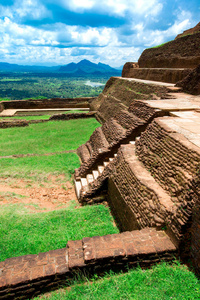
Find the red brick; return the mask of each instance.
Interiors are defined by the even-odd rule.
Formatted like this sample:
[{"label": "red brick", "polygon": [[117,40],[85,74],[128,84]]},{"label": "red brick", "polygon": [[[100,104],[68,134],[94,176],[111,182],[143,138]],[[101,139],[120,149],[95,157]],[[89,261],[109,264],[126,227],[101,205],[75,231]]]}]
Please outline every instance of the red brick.
[{"label": "red brick", "polygon": [[157,239],[156,243],[154,239],[154,246],[156,250],[158,253],[163,252],[171,251],[175,251],[176,249],[175,245],[171,242],[169,238],[165,238],[167,239]]},{"label": "red brick", "polygon": [[39,278],[44,277],[44,266],[38,266],[36,267],[31,269],[31,278],[32,280],[35,279]]},{"label": "red brick", "polygon": [[134,244],[134,242],[130,243],[125,244],[125,248],[126,254],[127,257],[136,256],[138,253],[138,251]]},{"label": "red brick", "polygon": [[109,242],[112,241],[112,235],[105,235],[104,237],[103,235],[103,239],[105,242]]},{"label": "red brick", "polygon": [[64,274],[69,272],[69,269],[67,265],[65,264],[61,265],[60,265],[56,267],[56,274]]},{"label": "red brick", "polygon": [[37,259],[37,263],[38,267],[40,265],[46,265],[48,262],[48,252],[44,252],[46,253],[39,253]]},{"label": "red brick", "polygon": [[21,284],[27,282],[28,280],[29,282],[31,278],[30,277],[30,271],[30,270],[23,273],[19,274],[15,274],[13,275],[10,283],[11,285],[15,285],[21,283]]},{"label": "red brick", "polygon": [[14,264],[13,273],[17,274],[15,273],[19,273],[19,274],[24,272],[28,269],[28,265],[27,267],[28,263],[26,261],[25,263],[16,265],[15,266]]},{"label": "red brick", "polygon": [[69,269],[76,268],[81,268],[85,266],[85,264],[83,258],[75,258],[73,259],[69,258]]},{"label": "red brick", "polygon": [[23,256],[19,256],[21,257],[17,257],[6,259],[4,263],[5,268],[13,268],[14,265],[17,265],[22,263],[23,261]]},{"label": "red brick", "polygon": [[5,261],[1,261],[3,262],[0,262],[0,269],[3,269],[5,265]]},{"label": "red brick", "polygon": [[114,252],[114,257],[117,258],[125,257],[126,255],[126,253],[124,249],[122,248],[123,249],[118,248],[120,249],[115,249]]},{"label": "red brick", "polygon": [[51,264],[44,266],[44,276],[48,276],[55,275],[56,271],[56,265],[54,264]]},{"label": "red brick", "polygon": [[110,242],[105,244],[105,247],[111,249],[125,248],[124,247],[124,246],[123,242],[119,239],[114,239],[116,240],[110,241]]},{"label": "red brick", "polygon": [[57,265],[67,264],[66,263],[66,256],[59,256],[55,258],[56,264]]},{"label": "red brick", "polygon": [[0,283],[0,287],[3,287],[8,285],[11,281],[12,274],[12,270],[10,269],[8,270],[4,270],[1,272]]},{"label": "red brick", "polygon": [[139,246],[137,246],[138,252],[138,254],[143,255],[147,254],[147,255],[151,254],[156,253],[156,249],[155,248],[152,244],[148,244],[148,245],[144,243],[140,243],[142,244]]},{"label": "red brick", "polygon": [[109,259],[114,257],[114,251],[110,249],[101,249],[97,251],[96,254],[96,259]]},{"label": "red brick", "polygon": [[94,248],[85,248],[84,251],[84,259],[86,263],[89,262],[90,262],[96,259],[95,251]]},{"label": "red brick", "polygon": [[83,243],[87,243],[91,241],[91,237],[84,237],[82,240]]},{"label": "red brick", "polygon": [[67,246],[67,248],[71,249],[69,248],[77,249],[78,248],[82,248],[82,240],[77,240],[75,241],[68,241]]}]

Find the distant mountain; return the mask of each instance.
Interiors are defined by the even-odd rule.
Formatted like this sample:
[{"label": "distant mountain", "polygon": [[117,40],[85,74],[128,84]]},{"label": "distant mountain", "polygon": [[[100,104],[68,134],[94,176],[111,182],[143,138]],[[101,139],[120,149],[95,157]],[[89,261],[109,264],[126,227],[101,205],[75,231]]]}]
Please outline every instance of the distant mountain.
[{"label": "distant mountain", "polygon": [[60,66],[53,67],[37,66],[27,66],[15,64],[3,63],[5,62],[0,62],[0,72],[55,72],[59,70]]},{"label": "distant mountain", "polygon": [[108,65],[101,63],[96,64],[89,61],[90,60],[83,59],[85,60],[82,60],[78,63],[70,63],[66,65],[62,66],[47,67],[45,66],[29,66],[0,62],[0,72],[4,72],[8,73],[12,72],[16,72],[37,73],[42,75],[42,73],[46,73],[50,74],[57,73],[57,75],[62,75],[62,73],[65,73],[64,76],[80,76],[82,77],[92,75],[101,75],[118,76],[120,75],[120,71],[111,67]]},{"label": "distant mountain", "polygon": [[113,75],[115,74],[119,75],[119,71],[113,68],[108,65],[101,63],[96,64],[89,61],[90,60],[83,59],[85,60],[82,60],[78,63],[71,63],[60,67],[59,71],[61,72],[70,73],[76,73],[79,71],[77,70],[84,72],[88,74],[97,74],[112,73]]}]

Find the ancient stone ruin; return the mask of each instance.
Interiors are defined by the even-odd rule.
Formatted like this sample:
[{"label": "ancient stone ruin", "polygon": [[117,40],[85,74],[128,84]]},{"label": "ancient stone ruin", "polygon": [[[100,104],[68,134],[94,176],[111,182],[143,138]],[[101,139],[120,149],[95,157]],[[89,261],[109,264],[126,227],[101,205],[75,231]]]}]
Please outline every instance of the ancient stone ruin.
[{"label": "ancient stone ruin", "polygon": [[[108,81],[102,94],[89,103],[90,109],[102,125],[95,130],[88,141],[77,149],[82,162],[80,168],[75,171],[75,186],[78,200],[84,205],[107,201],[122,233],[100,237],[85,238],[79,241],[69,241],[66,248],[33,255],[8,259],[0,264],[0,269],[4,276],[0,278],[0,297],[9,294],[11,298],[24,295],[33,296],[45,290],[49,290],[58,286],[73,275],[77,270],[82,269],[94,272],[115,267],[122,269],[126,266],[132,267],[138,264],[146,267],[163,260],[170,261],[176,256],[185,261],[192,259],[196,272],[200,272],[200,102],[199,89],[195,89],[196,96],[183,92],[184,84],[177,87],[173,84],[180,80],[187,81],[187,86],[193,85],[193,79],[199,71],[200,57],[200,31],[191,35],[181,37],[158,48],[148,49],[144,51],[139,60],[139,65],[132,63],[127,63],[124,68],[122,77],[113,77]],[[193,68],[197,68],[192,76],[190,72]],[[194,87],[200,83],[198,78]]]}]

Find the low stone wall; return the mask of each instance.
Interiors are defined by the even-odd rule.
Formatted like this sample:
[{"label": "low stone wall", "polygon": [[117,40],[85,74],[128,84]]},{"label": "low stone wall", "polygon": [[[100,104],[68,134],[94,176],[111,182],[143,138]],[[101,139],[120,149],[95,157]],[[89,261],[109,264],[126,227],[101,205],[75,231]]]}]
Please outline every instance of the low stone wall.
[{"label": "low stone wall", "polygon": [[49,120],[49,121],[62,120],[68,120],[84,118],[90,118],[95,117],[95,112],[88,112],[86,113],[76,113],[60,114],[56,114],[50,117]]},{"label": "low stone wall", "polygon": [[29,121],[23,120],[0,120],[0,128],[4,128],[19,127],[24,127],[29,125]]},{"label": "low stone wall", "polygon": [[102,237],[98,236],[75,241],[69,241],[66,248],[54,250],[36,255],[29,255],[8,259],[0,263],[0,299],[28,299],[41,293],[55,289],[62,286],[66,285],[66,280],[71,280],[76,272],[88,270],[96,273],[111,269],[117,269],[122,270],[128,267],[130,268],[135,266],[148,267],[155,263],[162,261],[171,261],[177,253],[176,248],[164,231],[157,231],[154,229],[147,228],[141,231],[125,232],[118,234],[107,235]]},{"label": "low stone wall", "polygon": [[123,77],[130,78],[136,78],[140,79],[157,81],[171,83],[176,83],[181,80],[185,77],[190,73],[191,69],[172,69],[152,68],[131,68],[128,70],[127,68],[126,72],[123,72]]},{"label": "low stone wall", "polygon": [[89,103],[95,99],[94,97],[84,97],[82,98],[57,98],[36,100],[32,99],[26,100],[18,100],[2,101],[1,104],[3,107],[3,109],[37,109],[58,108],[77,108],[75,107],[82,108],[89,108]]}]

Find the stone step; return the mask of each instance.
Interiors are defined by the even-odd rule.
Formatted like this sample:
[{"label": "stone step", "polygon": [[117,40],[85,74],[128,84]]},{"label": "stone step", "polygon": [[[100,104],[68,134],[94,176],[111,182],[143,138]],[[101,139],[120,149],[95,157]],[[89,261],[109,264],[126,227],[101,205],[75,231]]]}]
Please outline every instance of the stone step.
[{"label": "stone step", "polygon": [[93,170],[92,173],[95,181],[98,177],[99,175],[99,173],[97,170]]},{"label": "stone step", "polygon": [[109,162],[104,161],[103,164],[105,168],[109,163]]},{"label": "stone step", "polygon": [[86,178],[81,178],[81,183],[82,187],[84,187],[88,185],[88,183]]},{"label": "stone step", "polygon": [[75,179],[75,190],[77,198],[79,199],[80,195],[80,193],[82,186],[81,181],[76,181]]},{"label": "stone step", "polygon": [[135,141],[129,141],[129,145],[130,144],[134,145],[135,143]]},{"label": "stone step", "polygon": [[88,183],[89,184],[93,182],[94,180],[94,178],[92,174],[87,174],[86,178]]},{"label": "stone step", "polygon": [[102,174],[104,169],[104,166],[98,166],[98,170],[99,174]]},{"label": "stone step", "polygon": [[109,160],[111,163],[114,159],[115,158],[109,158]]}]

